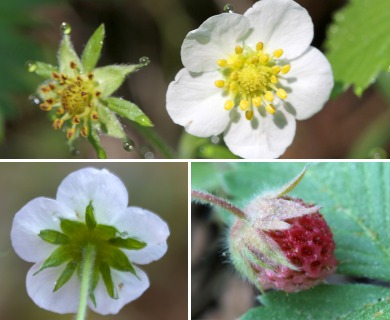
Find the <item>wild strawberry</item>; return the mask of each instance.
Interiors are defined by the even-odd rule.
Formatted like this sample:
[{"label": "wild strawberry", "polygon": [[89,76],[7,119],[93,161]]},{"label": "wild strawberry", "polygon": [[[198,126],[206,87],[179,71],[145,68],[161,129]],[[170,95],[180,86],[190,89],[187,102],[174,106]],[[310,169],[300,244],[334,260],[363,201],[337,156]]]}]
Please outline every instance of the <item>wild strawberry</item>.
[{"label": "wild strawberry", "polygon": [[237,219],[230,230],[229,239],[229,246],[231,259],[237,270],[261,290],[272,288],[292,292],[309,288],[319,283],[327,276],[336,271],[337,261],[334,254],[335,245],[331,230],[322,216],[319,212],[320,207],[305,203],[300,199],[293,199],[284,195],[293,189],[303,177],[305,170],[279,191],[268,195],[255,198],[244,210],[245,218]]}]

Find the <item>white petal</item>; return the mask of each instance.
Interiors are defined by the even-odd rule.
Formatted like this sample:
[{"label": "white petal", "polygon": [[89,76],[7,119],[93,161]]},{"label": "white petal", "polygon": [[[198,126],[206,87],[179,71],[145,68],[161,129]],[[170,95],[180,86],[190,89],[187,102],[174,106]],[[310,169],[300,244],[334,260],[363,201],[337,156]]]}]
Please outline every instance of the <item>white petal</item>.
[{"label": "white petal", "polygon": [[217,60],[226,58],[233,53],[237,44],[242,43],[242,40],[248,32],[250,27],[249,22],[244,16],[232,13],[223,13],[218,15],[210,17],[197,29],[188,33],[183,43],[181,50],[182,61],[185,68],[192,72],[202,72],[217,70]]},{"label": "white petal", "polygon": [[28,202],[21,210],[16,213],[11,230],[11,239],[14,249],[19,256],[23,259],[30,262],[37,262],[46,259],[56,247],[55,246],[44,241],[38,235],[41,230],[48,229],[60,231],[60,218],[72,219],[76,219],[74,212],[55,200],[47,198],[41,197]]},{"label": "white petal", "polygon": [[138,278],[128,272],[121,272],[111,269],[112,280],[113,280],[115,287],[115,291],[118,295],[118,299],[112,299],[108,294],[103,281],[101,277],[95,290],[96,308],[90,300],[88,303],[89,307],[96,312],[103,315],[118,313],[123,306],[141,296],[149,286],[149,281],[147,275],[139,268],[135,267]]},{"label": "white petal", "polygon": [[78,311],[80,284],[75,272],[69,281],[65,285],[55,292],[53,290],[56,282],[67,265],[46,269],[35,275],[33,275],[40,267],[41,263],[37,263],[28,271],[26,281],[27,292],[31,299],[40,307],[47,310],[61,314],[68,313],[74,313]]},{"label": "white petal", "polygon": [[226,144],[231,151],[242,158],[275,158],[281,155],[291,143],[294,137],[296,124],[292,115],[278,111],[273,115],[267,114],[265,118],[260,116],[254,118],[250,121],[246,120],[242,112],[236,111],[235,118],[231,123],[225,134],[224,139]]},{"label": "white petal", "polygon": [[285,79],[280,79],[280,83],[285,87],[287,92],[289,92],[286,102],[290,104],[290,109],[297,119],[300,120],[306,119],[321,110],[323,106],[329,97],[333,86],[333,78],[331,66],[325,56],[317,49],[311,46],[304,54],[297,59],[291,62],[291,70],[285,77]]},{"label": "white petal", "polygon": [[84,168],[70,174],[63,180],[58,189],[57,194],[57,200],[65,204],[75,211],[80,220],[84,221],[85,211],[88,204],[92,201],[96,221],[100,224],[110,224],[116,214],[126,209],[128,202],[128,194],[125,186],[119,178],[105,169],[101,170],[93,168]]},{"label": "white petal", "polygon": [[147,210],[137,207],[129,207],[125,213],[121,216],[118,216],[118,220],[114,223],[117,229],[122,232],[126,232],[128,237],[134,238],[147,243],[146,247],[140,250],[127,250],[123,249],[123,251],[128,257],[131,262],[138,264],[146,264],[161,258],[167,252],[167,245],[166,241],[170,233],[168,226],[159,216]]},{"label": "white petal", "polygon": [[174,81],[169,85],[167,93],[167,100],[166,105],[168,113],[174,122],[185,127],[186,131],[196,136],[203,137],[220,134],[226,127],[229,121],[229,112],[224,109],[224,104],[227,99],[222,96],[223,90],[214,86],[214,81],[222,78],[220,73],[216,71],[195,75],[190,74],[186,69],[182,69],[177,75]]},{"label": "white petal", "polygon": [[308,13],[305,9],[295,2],[290,0],[263,0],[255,3],[252,8],[248,9],[244,15],[250,20],[251,26],[254,30],[246,42],[252,47],[258,42],[263,42],[265,50],[271,54],[277,49],[283,49],[284,51],[282,58],[290,59],[298,56],[306,50],[310,44],[313,38],[313,23]]}]

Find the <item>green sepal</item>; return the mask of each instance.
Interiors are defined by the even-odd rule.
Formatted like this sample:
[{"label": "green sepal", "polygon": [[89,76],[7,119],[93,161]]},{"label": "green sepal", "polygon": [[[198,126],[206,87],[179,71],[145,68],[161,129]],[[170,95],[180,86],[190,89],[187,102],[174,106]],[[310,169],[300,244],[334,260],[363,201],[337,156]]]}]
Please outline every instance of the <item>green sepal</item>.
[{"label": "green sepal", "polygon": [[97,235],[98,233],[100,237],[104,239],[110,239],[114,237],[119,231],[114,227],[106,225],[97,224],[95,231]]},{"label": "green sepal", "polygon": [[147,245],[146,243],[133,238],[125,238],[117,237],[109,240],[109,242],[113,245],[117,247],[126,249],[131,250],[138,250],[143,248]]},{"label": "green sepal", "polygon": [[106,153],[100,142],[100,139],[98,134],[96,130],[90,121],[89,126],[89,130],[88,139],[90,143],[91,143],[95,150],[99,159],[106,159],[107,157]]},{"label": "green sepal", "polygon": [[106,289],[108,293],[111,298],[115,299],[117,298],[115,295],[114,288],[114,284],[112,280],[110,267],[109,266],[107,263],[103,262],[102,261],[99,265],[99,269],[103,279]]},{"label": "green sepal", "polygon": [[99,267],[95,265],[95,266],[92,277],[91,279],[89,296],[95,307],[97,306],[96,301],[96,299],[94,293],[95,290],[99,281],[100,274]]},{"label": "green sepal", "polygon": [[56,282],[54,287],[53,292],[57,291],[59,289],[69,281],[77,267],[78,263],[77,261],[70,261],[64,270],[61,275]]},{"label": "green sepal", "polygon": [[33,63],[36,65],[34,72],[35,73],[45,79],[51,78],[52,73],[54,72],[58,72],[58,68],[55,66],[42,62],[41,62],[38,61]]},{"label": "green sepal", "polygon": [[60,246],[52,252],[52,254],[45,260],[40,269],[36,272],[33,274],[35,275],[43,270],[47,268],[54,267],[58,266],[70,260],[71,259],[71,255],[69,253],[69,249],[67,246],[63,245],[64,246]]},{"label": "green sepal", "polygon": [[[71,41],[69,35],[64,35],[62,41],[61,41],[58,53],[59,69],[60,73],[63,73],[70,76],[76,76],[80,73],[74,69],[71,68],[71,62],[77,63],[76,64],[77,68],[82,69],[81,61],[80,60],[74,49]],[[84,70],[80,70],[81,72]]]},{"label": "green sepal", "polygon": [[83,51],[81,58],[82,64],[85,72],[88,72],[94,69],[99,59],[103,45],[103,42],[105,34],[105,29],[104,24],[101,24],[90,38],[87,43]]},{"label": "green sepal", "polygon": [[105,260],[108,264],[111,267],[117,270],[121,271],[130,272],[136,276],[136,272],[133,266],[126,255],[119,249],[115,248],[112,248],[108,253],[107,251],[107,256],[105,256]]},{"label": "green sepal", "polygon": [[89,230],[94,230],[97,224],[94,215],[94,209],[92,205],[92,200],[88,205],[86,209],[85,218],[86,224]]},{"label": "green sepal", "polygon": [[68,236],[56,230],[44,229],[43,231],[42,229],[38,235],[41,239],[49,243],[57,245],[68,244],[70,239],[69,238]]},{"label": "green sepal", "polygon": [[118,89],[121,85],[125,79],[127,75],[134,72],[144,66],[142,65],[112,65],[94,69],[93,74],[94,72],[94,78],[99,84],[98,90],[102,93],[102,97],[106,97],[110,95]]},{"label": "green sepal", "polygon": [[106,106],[112,111],[119,115],[137,123],[143,126],[149,127],[153,126],[152,122],[138,106],[131,102],[118,98],[112,97],[101,99],[101,101]]},{"label": "green sepal", "polygon": [[122,125],[117,118],[114,113],[104,106],[100,104],[99,103],[97,110],[99,114],[99,118],[101,126],[101,129],[106,135],[121,139],[125,139],[126,137]]},{"label": "green sepal", "polygon": [[61,230],[67,235],[72,235],[82,233],[85,228],[85,224],[81,222],[72,220],[64,219],[62,219],[60,223]]}]

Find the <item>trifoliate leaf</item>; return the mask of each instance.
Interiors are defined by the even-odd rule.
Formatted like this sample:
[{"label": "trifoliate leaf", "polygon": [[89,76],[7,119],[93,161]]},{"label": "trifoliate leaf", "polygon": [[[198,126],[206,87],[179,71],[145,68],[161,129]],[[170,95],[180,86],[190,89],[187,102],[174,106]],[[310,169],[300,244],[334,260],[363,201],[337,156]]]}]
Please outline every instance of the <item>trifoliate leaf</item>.
[{"label": "trifoliate leaf", "polygon": [[116,298],[114,290],[114,284],[112,280],[110,267],[109,266],[107,263],[103,262],[101,262],[99,266],[99,269],[107,291],[110,297],[114,299]]},{"label": "trifoliate leaf", "polygon": [[69,243],[69,239],[70,240],[68,236],[60,232],[55,230],[45,229],[46,230],[41,230],[39,234],[37,235],[45,241],[52,244],[58,245],[65,244]]},{"label": "trifoliate leaf", "polygon": [[335,82],[341,84],[344,89],[352,85],[356,94],[360,96],[369,85],[374,82],[380,71],[387,70],[390,66],[390,39],[389,35],[390,25],[390,1],[376,0],[351,0],[348,4],[335,15],[333,25],[329,28],[327,44],[328,52],[327,56],[331,63],[333,69]]},{"label": "trifoliate leaf", "polygon": [[101,99],[101,100],[109,109],[117,114],[130,120],[134,121],[143,126],[149,127],[154,126],[150,120],[138,106],[131,102],[118,98],[112,97]]},{"label": "trifoliate leaf", "polygon": [[78,263],[76,261],[72,261],[68,263],[65,269],[60,276],[56,282],[55,285],[53,292],[57,291],[59,289],[69,281],[77,267]]},{"label": "trifoliate leaf", "polygon": [[146,243],[133,238],[125,238],[117,237],[109,240],[110,243],[115,246],[120,248],[124,248],[130,250],[138,250],[144,248],[146,245]]},{"label": "trifoliate leaf", "polygon": [[94,230],[97,224],[94,215],[94,209],[92,205],[92,202],[90,202],[86,209],[86,210],[85,216],[86,224],[89,230]]},{"label": "trifoliate leaf", "polygon": [[73,45],[70,39],[69,35],[64,35],[62,41],[61,41],[58,53],[59,69],[60,73],[62,73],[66,75],[72,76],[76,75],[76,72],[74,66],[78,67],[78,68],[82,67],[81,64],[80,60],[78,56],[73,47]]},{"label": "trifoliate leaf", "polygon": [[94,79],[99,82],[99,88],[101,91],[103,97],[109,96],[118,89],[125,79],[127,75],[141,68],[143,65],[112,65],[108,66],[94,69]]},{"label": "trifoliate leaf", "polygon": [[283,292],[271,292],[259,297],[264,306],[251,309],[245,315],[241,317],[241,320],[255,320],[259,319],[276,320],[284,319],[295,320],[309,319],[322,320],[335,320],[346,319],[361,320],[376,319],[375,314],[380,319],[388,319],[384,317],[380,318],[381,314],[379,308],[383,307],[384,314],[388,316],[389,309],[390,289],[371,285],[352,284],[348,285],[321,285],[309,290],[304,291],[293,294],[287,294]]},{"label": "trifoliate leaf", "polygon": [[54,250],[50,256],[45,260],[41,267],[34,275],[38,273],[47,268],[54,267],[58,266],[70,260],[71,258],[69,251],[69,249],[65,246],[59,246],[58,248]]},{"label": "trifoliate leaf", "polygon": [[99,59],[103,45],[104,35],[105,37],[105,31],[104,24],[101,24],[88,41],[85,47],[81,58],[83,67],[85,72],[88,72],[94,69]]}]

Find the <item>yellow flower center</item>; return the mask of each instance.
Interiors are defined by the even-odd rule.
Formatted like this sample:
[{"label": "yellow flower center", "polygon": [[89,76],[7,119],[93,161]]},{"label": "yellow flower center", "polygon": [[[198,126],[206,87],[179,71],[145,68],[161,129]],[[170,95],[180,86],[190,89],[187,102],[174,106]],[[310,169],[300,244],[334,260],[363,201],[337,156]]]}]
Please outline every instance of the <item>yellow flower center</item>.
[{"label": "yellow flower center", "polygon": [[238,106],[242,111],[245,111],[246,119],[251,120],[254,114],[253,109],[261,107],[270,114],[275,114],[277,108],[272,104],[275,95],[283,100],[287,98],[287,92],[278,86],[279,78],[290,71],[290,64],[282,64],[279,59],[283,54],[283,49],[276,49],[271,56],[263,50],[263,42],[257,42],[255,49],[247,47],[236,46],[233,54],[226,59],[221,59],[216,61],[223,78],[215,81],[215,86],[224,90],[224,94],[230,96],[230,99],[226,100],[224,107],[228,111]]},{"label": "yellow flower center", "polygon": [[[50,75],[53,80],[40,87],[41,95],[45,97],[44,102],[40,104],[40,108],[45,111],[56,110],[55,114],[55,118],[53,122],[53,128],[56,130],[61,129],[66,120],[70,122],[67,131],[67,139],[72,138],[78,129],[83,137],[88,135],[88,125],[90,120],[98,120],[99,117],[96,108],[98,97],[102,94],[97,89],[97,83],[95,82],[93,73],[89,73],[84,75],[77,72],[75,76],[71,77],[65,74],[54,72]],[[72,69],[78,70],[76,63],[72,62],[70,64]]]}]

